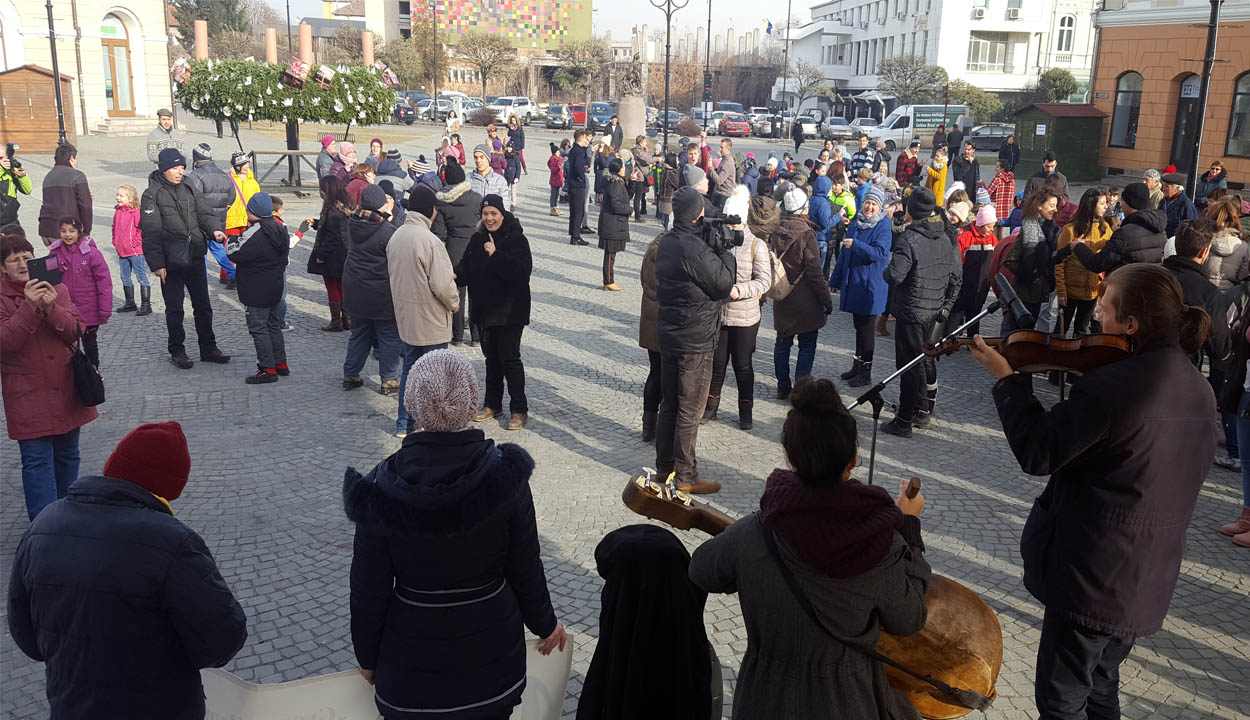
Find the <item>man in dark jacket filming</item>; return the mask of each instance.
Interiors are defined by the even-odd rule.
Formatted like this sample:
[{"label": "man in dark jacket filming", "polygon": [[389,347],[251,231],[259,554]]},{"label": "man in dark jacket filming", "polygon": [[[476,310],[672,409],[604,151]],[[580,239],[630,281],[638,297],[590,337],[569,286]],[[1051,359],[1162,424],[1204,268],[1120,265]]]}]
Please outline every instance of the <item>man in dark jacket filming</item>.
[{"label": "man in dark jacket filming", "polygon": [[[962,274],[957,248],[952,245],[941,216],[935,213],[937,202],[935,195],[929,189],[919,188],[908,198],[906,209],[909,225],[894,243],[889,264],[883,274],[892,291],[892,313],[896,318],[896,367],[900,368],[920,354],[931,330],[944,326],[960,290]],[[937,394],[937,367],[934,358],[927,358],[900,377],[899,400],[896,417],[881,428],[884,432],[901,437],[910,437],[913,427],[924,428],[929,425]]]},{"label": "man in dark jacket filming", "polygon": [[657,470],[663,479],[675,473],[675,482],[681,491],[695,493],[711,493],[720,490],[720,483],[703,481],[698,474],[695,452],[699,422],[704,412],[710,385],[715,345],[720,329],[721,301],[729,297],[736,278],[736,263],[733,255],[714,243],[705,242],[702,235],[705,206],[703,196],[693,187],[683,187],[673,195],[673,228],[660,238],[655,261],[658,302],[658,340],[662,357],[661,374],[662,399],[656,430]]},{"label": "man in dark jacket filming", "polygon": [[144,424],[126,435],[104,465],[103,476],[84,476],[72,484],[66,496],[43,509],[20,541],[12,567],[8,597],[8,626],[15,644],[32,659],[45,663],[47,694],[52,718],[63,720],[110,718],[160,718],[168,720],[202,720],[206,711],[200,669],[224,666],[243,646],[247,636],[245,614],[222,577],[206,544],[196,533],[173,516],[170,503],[179,497],[188,481],[191,464],[186,438],[178,422]]}]

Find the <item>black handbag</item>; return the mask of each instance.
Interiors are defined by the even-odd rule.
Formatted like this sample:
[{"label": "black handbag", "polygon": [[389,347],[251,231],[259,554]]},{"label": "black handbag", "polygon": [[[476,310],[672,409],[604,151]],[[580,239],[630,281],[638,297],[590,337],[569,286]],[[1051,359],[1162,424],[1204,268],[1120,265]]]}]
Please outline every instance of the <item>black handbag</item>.
[{"label": "black handbag", "polygon": [[102,378],[97,369],[86,355],[82,345],[82,332],[80,331],[75,343],[71,347],[71,366],[76,394],[82,403],[88,407],[98,406],[105,401],[105,390]]}]

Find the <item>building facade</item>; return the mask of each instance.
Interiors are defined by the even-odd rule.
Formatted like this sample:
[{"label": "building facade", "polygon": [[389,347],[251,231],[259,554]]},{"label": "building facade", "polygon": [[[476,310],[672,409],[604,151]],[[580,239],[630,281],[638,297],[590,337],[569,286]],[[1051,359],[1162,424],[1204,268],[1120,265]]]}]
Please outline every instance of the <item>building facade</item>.
[{"label": "building facade", "polygon": [[[59,71],[72,77],[73,93],[62,101],[73,104],[78,134],[145,132],[155,123],[157,110],[172,105],[165,3],[161,0],[78,0],[73,4],[65,2],[52,3]],[[0,0],[0,71],[30,64],[52,69],[46,4],[29,0]]]},{"label": "building facade", "polygon": [[[1207,0],[1122,0],[1113,4],[1121,9],[1099,11],[1097,16],[1100,38],[1094,81],[1093,103],[1109,116],[1104,126],[1100,163],[1114,172],[1140,173],[1146,169],[1175,165],[1184,173],[1192,157],[1199,107],[1201,59],[1205,50],[1210,4]],[[1245,182],[1250,173],[1250,2],[1235,0],[1224,3],[1206,108],[1199,161],[1201,171],[1217,158],[1226,165],[1230,182]]]}]

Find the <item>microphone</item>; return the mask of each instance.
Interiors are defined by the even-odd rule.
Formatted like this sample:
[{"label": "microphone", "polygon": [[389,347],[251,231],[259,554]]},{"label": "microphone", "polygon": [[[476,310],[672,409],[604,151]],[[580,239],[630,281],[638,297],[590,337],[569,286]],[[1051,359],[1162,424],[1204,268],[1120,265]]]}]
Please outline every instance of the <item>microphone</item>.
[{"label": "microphone", "polygon": [[1003,305],[1007,307],[1014,318],[1018,327],[1024,329],[1032,329],[1035,324],[1035,318],[1027,309],[1003,274],[1000,272],[995,274],[995,279]]}]

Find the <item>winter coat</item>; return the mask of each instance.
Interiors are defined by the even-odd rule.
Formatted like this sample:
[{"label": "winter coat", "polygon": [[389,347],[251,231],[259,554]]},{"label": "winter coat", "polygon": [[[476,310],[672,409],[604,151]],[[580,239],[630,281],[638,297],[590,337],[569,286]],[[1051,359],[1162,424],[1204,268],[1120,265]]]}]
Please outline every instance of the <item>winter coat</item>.
[{"label": "winter coat", "polygon": [[623,177],[605,172],[603,185],[604,191],[603,203],[598,216],[597,225],[598,247],[608,252],[620,252],[624,250],[629,239],[629,219],[633,212],[629,194]]},{"label": "winter coat", "polygon": [[755,236],[768,243],[772,248],[771,237],[781,222],[781,209],[776,200],[770,197],[753,195],[750,200],[747,221],[748,227]]},{"label": "winter coat", "polygon": [[517,183],[522,173],[522,169],[519,156],[516,152],[510,149],[505,154],[505,167],[503,173],[506,183],[510,186]]},{"label": "winter coat", "polygon": [[673,229],[662,234],[655,260],[656,284],[658,303],[658,336],[660,351],[666,355],[713,353],[721,322],[721,301],[728,297],[736,278],[736,261],[731,253],[712,249],[700,238],[700,225],[674,219]]},{"label": "winter coat", "polygon": [[870,223],[862,215],[850,223],[845,236],[853,240],[850,248],[843,248],[839,254],[829,285],[839,289],[840,311],[860,315],[878,315],[885,312],[888,290],[883,274],[890,258],[893,241],[890,219],[880,210],[874,217],[876,223]]},{"label": "winter coat", "polygon": [[246,204],[256,192],[260,192],[260,187],[250,167],[242,178],[232,172],[228,174],[234,189],[233,198],[227,212],[225,227],[229,229],[244,228],[249,224],[246,209]]},{"label": "winter coat", "polygon": [[993,205],[1000,225],[1006,225],[1009,217],[1014,209],[1015,183],[1014,174],[1008,170],[996,174],[987,187]]},{"label": "winter coat", "polygon": [[1163,260],[1163,266],[1176,278],[1182,289],[1182,296],[1185,304],[1203,308],[1211,318],[1212,322],[1203,346],[1210,357],[1213,365],[1217,367],[1229,358],[1232,351],[1232,341],[1226,315],[1228,305],[1222,292],[1208,280],[1205,268],[1191,259],[1174,256]]},{"label": "winter coat", "polygon": [[44,662],[51,717],[69,720],[103,718],[168,718],[172,720],[202,720],[206,712],[200,669],[224,666],[243,646],[247,638],[245,614],[223,579],[205,542],[192,530],[174,517],[164,501],[141,487],[119,479],[86,475],[72,484],[65,498],[48,505],[31,524],[18,546],[9,586],[9,627],[16,645],[31,658]]},{"label": "winter coat", "polygon": [[759,168],[752,163],[744,171],[740,182],[747,187],[751,195],[755,196],[758,190],[759,172]]},{"label": "winter coat", "polygon": [[554,154],[549,157],[547,164],[550,172],[549,181],[549,187],[560,188],[564,186],[563,160],[559,154]]},{"label": "winter coat", "polygon": [[[1054,266],[1055,292],[1057,296],[1071,300],[1093,300],[1097,298],[1102,279],[1100,275],[1086,269],[1076,257],[1068,256],[1061,262],[1057,262]],[[1101,220],[1092,225],[1086,236],[1087,247],[1094,253],[1099,253],[1111,237],[1111,228]],[[1059,234],[1057,248],[1061,250],[1071,245],[1075,235],[1075,226],[1067,223]]]},{"label": "winter coat", "polygon": [[62,281],[68,290],[71,299],[87,327],[105,325],[111,316],[113,299],[111,273],[102,252],[97,248],[93,239],[82,235],[76,245],[66,245],[59,239],[48,247],[49,254],[56,256],[62,275]]},{"label": "winter coat", "polygon": [[593,167],[594,177],[593,190],[596,196],[598,196],[605,192],[604,186],[608,165],[614,154],[610,154],[606,156],[601,153],[596,153],[594,159]]},{"label": "winter coat", "polygon": [[46,317],[31,309],[24,297],[24,287],[2,278],[0,285],[0,383],[9,437],[14,440],[27,440],[67,433],[96,419],[97,409],[82,405],[75,391],[71,368],[72,346],[87,327],[71,300],[68,289],[64,283],[56,285],[57,297],[53,308]]},{"label": "winter coat", "polygon": [[948,134],[946,138],[946,143],[951,155],[956,156],[962,153],[962,148],[964,141],[964,132],[955,126]]},{"label": "winter coat", "polygon": [[1020,161],[1021,153],[1018,143],[1008,143],[1005,138],[1000,144],[998,151],[998,159],[1002,161],[1005,167],[1013,171]]},{"label": "winter coat", "polygon": [[665,162],[657,183],[658,190],[656,203],[658,212],[672,216],[672,199],[675,193],[681,186],[681,178],[679,172]]},{"label": "winter coat", "polygon": [[938,199],[939,203],[943,203],[947,181],[947,164],[943,163],[939,164],[935,162],[927,165],[923,168],[925,179],[925,187],[931,190]]},{"label": "winter coat", "polygon": [[1025,587],[1048,609],[1086,628],[1122,637],[1150,636],[1161,628],[1176,583],[1197,496],[1214,458],[1218,430],[1215,402],[1209,386],[1173,338],[1148,343],[1127,358],[1097,368],[1075,379],[1068,399],[1045,409],[1032,394],[1030,375],[1014,374],[998,381],[992,391],[1007,439],[1024,473],[1051,476],[1042,494],[1035,500],[1020,541]]},{"label": "winter coat", "polygon": [[472,185],[468,180],[435,193],[436,216],[431,226],[431,231],[443,241],[450,261],[453,267],[459,264],[470,241],[480,224],[482,196],[472,190]]},{"label": "winter coat", "polygon": [[1235,230],[1222,229],[1215,236],[1210,247],[1210,255],[1205,266],[1208,279],[1222,291],[1227,291],[1234,285],[1250,279],[1250,247]]},{"label": "winter coat", "polygon": [[149,174],[149,185],[142,195],[140,227],[146,264],[152,272],[169,267],[181,270],[188,269],[202,260],[207,251],[205,237],[224,228],[207,203],[185,182],[172,184],[158,170]]},{"label": "winter coat", "polygon": [[732,250],[736,264],[736,276],[733,288],[737,290],[738,299],[726,301],[722,308],[721,325],[732,327],[750,327],[758,324],[761,319],[761,297],[772,287],[772,271],[771,260],[767,240],[757,238],[748,227],[743,229],[744,239],[743,243]]},{"label": "winter coat", "polygon": [[734,719],[835,717],[862,720],[919,719],[919,714],[888,684],[882,664],[834,641],[809,617],[790,588],[767,543],[766,533],[773,533],[777,549],[824,628],[863,647],[874,648],[882,630],[902,637],[920,631],[927,620],[925,597],[931,577],[917,518],[902,516],[884,489],[851,482],[831,489],[808,489],[792,471],[776,470],[769,476],[759,511],[741,519],[694,551],[690,567],[690,580],[708,592],[737,593],[747,629],[747,645],[734,694]]},{"label": "winter coat", "polygon": [[635,181],[646,181],[647,177],[650,173],[652,164],[650,153],[647,149],[640,145],[636,144],[630,150],[633,169],[631,179]]},{"label": "winter coat", "polygon": [[940,313],[948,315],[959,293],[962,276],[962,268],[958,261],[958,250],[952,247],[940,216],[934,215],[924,219],[913,221],[894,241],[890,260],[884,272],[884,279],[893,289],[891,312],[901,321],[913,323],[927,323]]},{"label": "winter coat", "polygon": [[[473,322],[480,327],[496,327],[529,324],[531,307],[530,279],[533,268],[532,256],[528,240],[520,223],[512,213],[505,211],[503,222],[499,230],[491,234],[481,225],[471,238],[460,263],[455,268],[457,286],[468,286],[469,301],[473,309]],[[487,255],[484,245],[492,236],[496,249],[492,255]]]},{"label": "winter coat", "polygon": [[334,160],[329,169],[328,174],[333,175],[337,177],[346,184],[349,179],[351,172],[346,163],[345,159],[340,153]]},{"label": "winter coat", "polygon": [[315,164],[318,180],[331,173],[331,169],[335,162],[337,155],[332,153],[324,147],[318,154]]},{"label": "winter coat", "polygon": [[1160,263],[1168,236],[1164,234],[1167,219],[1164,211],[1156,209],[1134,212],[1126,217],[1120,227],[1114,231],[1100,252],[1095,252],[1080,244],[1071,245],[1073,253],[1085,268],[1096,273],[1109,273],[1124,265],[1137,262]]},{"label": "winter coat", "polygon": [[818,330],[826,325],[828,313],[832,310],[832,298],[824,279],[815,229],[806,217],[786,214],[769,240],[773,250],[782,262],[788,280],[794,287],[788,296],[773,303],[773,323],[778,336],[790,337]]},{"label": "winter coat", "polygon": [[623,144],[623,128],[619,123],[611,125],[607,134],[610,136],[613,149],[619,151]]},{"label": "winter coat", "polygon": [[896,162],[895,179],[900,186],[915,183],[918,181],[920,174],[920,162],[918,157],[913,157],[905,152],[900,154]]},{"label": "winter coat", "polygon": [[1209,172],[1199,175],[1196,185],[1194,201],[1197,205],[1207,205],[1209,193],[1216,188],[1227,188],[1227,170],[1221,170],[1219,173],[1213,176]]},{"label": "winter coat", "polygon": [[734,158],[730,155],[724,155],[717,166],[710,169],[708,173],[709,187],[708,195],[714,196],[729,197],[737,183],[736,171]]},{"label": "winter coat", "polygon": [[809,205],[808,220],[815,226],[818,246],[822,248],[827,248],[832,236],[834,228],[841,222],[840,211],[840,206],[836,212],[828,196],[832,186],[831,178],[822,175],[816,179]]},{"label": "winter coat", "polygon": [[227,257],[236,264],[237,289],[240,303],[246,307],[261,308],[275,308],[281,301],[290,246],[288,230],[271,217],[263,218],[246,229],[241,235],[229,237],[225,246]]},{"label": "winter coat", "polygon": [[510,126],[507,128],[508,145],[517,150],[523,150],[525,147],[525,131],[523,126],[519,124],[514,128]]},{"label": "winter coat", "polygon": [[1044,169],[1039,169],[1036,173],[1029,177],[1026,183],[1025,192],[1025,198],[1030,195],[1052,177],[1056,179],[1064,189],[1065,195],[1068,184],[1067,178],[1060,172],[1056,169],[1051,175],[1047,175]]},{"label": "winter coat", "polygon": [[142,242],[142,235],[139,225],[141,217],[139,208],[120,205],[116,205],[112,223],[112,244],[120,258],[132,257],[143,253]]},{"label": "winter coat", "polygon": [[791,125],[791,136],[793,141],[798,144],[802,144],[804,142],[805,138],[803,127],[801,123],[797,120]]},{"label": "winter coat", "polygon": [[[502,176],[507,172],[507,160],[503,152],[490,152],[489,164],[492,170]],[[509,183],[505,176],[505,182]]]},{"label": "winter coat", "polygon": [[875,157],[875,150],[868,148],[862,150],[858,150],[851,156],[847,174],[848,178],[857,179],[858,175],[860,169],[869,169],[871,173],[875,171],[874,161]]},{"label": "winter coat", "polygon": [[989,269],[997,243],[997,238],[992,229],[987,235],[977,235],[971,227],[959,234],[957,241],[962,268],[960,290],[954,308],[975,315],[983,308],[989,291]]},{"label": "winter coat", "polygon": [[160,151],[166,148],[176,148],[184,157],[188,155],[185,138],[183,132],[177,128],[171,126],[169,130],[164,129],[159,124],[150,131],[146,138],[147,156],[150,162],[154,165],[158,164]]},{"label": "winter coat", "polygon": [[395,318],[391,293],[387,257],[387,246],[396,228],[387,220],[372,220],[357,214],[350,218],[347,225],[347,252],[342,276],[343,294],[343,309],[353,318],[392,322]]},{"label": "winter coat", "polygon": [[347,255],[348,215],[349,209],[340,204],[328,209],[324,208],[320,217],[315,219],[312,226],[316,233],[307,266],[307,271],[312,274],[335,278],[342,278]]},{"label": "winter coat", "polygon": [[976,190],[980,182],[980,166],[975,158],[970,161],[959,155],[950,162],[949,179],[951,183],[958,181],[964,183],[964,187],[971,197],[975,197]]},{"label": "winter coat", "polygon": [[470,184],[472,190],[482,198],[492,194],[497,195],[506,200],[509,198],[508,183],[502,175],[492,170],[488,172],[485,176],[481,175],[474,169],[468,175],[467,180]]},{"label": "winter coat", "polygon": [[566,175],[566,183],[569,188],[584,188],[588,186],[586,171],[591,164],[590,160],[587,154],[587,148],[575,142],[569,149],[568,160],[569,171]]},{"label": "winter coat", "polygon": [[1162,203],[1161,209],[1165,212],[1167,220],[1165,231],[1168,237],[1174,237],[1181,223],[1185,221],[1198,219],[1198,214],[1193,202],[1183,191],[1172,198],[1165,198]]},{"label": "winter coat", "polygon": [[1008,251],[1003,263],[1011,272],[1014,278],[1012,285],[1020,299],[1026,303],[1043,303],[1048,301],[1051,293],[1055,288],[1054,262],[1060,258],[1056,255],[1059,229],[1053,221],[1045,221],[1039,217],[1031,217],[1023,221],[1019,240]]},{"label": "winter coat", "polygon": [[220,168],[211,160],[196,161],[194,169],[184,176],[184,180],[211,209],[223,227],[230,227],[226,224],[231,206],[236,202],[237,196],[234,183],[228,173]]},{"label": "winter coat", "polygon": [[431,220],[418,212],[410,212],[403,226],[396,230],[386,248],[391,292],[399,335],[405,344],[416,347],[432,346],[448,342],[452,339],[452,315],[459,307],[459,292],[454,280],[452,266],[442,241],[430,230]]},{"label": "winter coat", "polygon": [[91,235],[93,215],[92,200],[87,178],[84,173],[65,162],[54,165],[45,176],[42,185],[42,203],[38,218],[38,232],[41,237],[59,238],[61,218],[67,216],[77,218],[83,225],[82,235]]},{"label": "winter coat", "polygon": [[644,254],[639,275],[642,288],[642,294],[639,325],[639,338],[638,343],[641,348],[654,352],[660,352],[658,336],[658,313],[659,305],[655,265],[655,261],[660,241],[665,235],[661,232],[650,244]]}]

